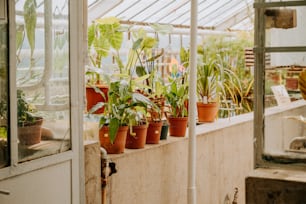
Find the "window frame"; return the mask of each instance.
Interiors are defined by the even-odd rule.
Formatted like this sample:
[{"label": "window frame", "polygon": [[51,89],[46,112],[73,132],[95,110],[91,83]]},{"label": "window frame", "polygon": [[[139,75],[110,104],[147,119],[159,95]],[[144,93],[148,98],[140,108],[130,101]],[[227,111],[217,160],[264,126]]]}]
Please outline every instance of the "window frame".
[{"label": "window frame", "polygon": [[254,37],[255,70],[254,73],[255,77],[254,86],[254,94],[255,98],[254,109],[254,156],[255,168],[262,167],[276,167],[280,168],[297,169],[306,169],[306,154],[302,155],[298,153],[292,153],[284,155],[269,155],[265,155],[264,150],[264,141],[265,135],[264,131],[265,125],[265,108],[264,104],[265,94],[265,54],[268,53],[295,52],[306,52],[306,46],[267,47],[265,44],[265,8],[282,7],[288,6],[295,7],[302,6],[306,6],[306,1],[291,1],[269,2],[265,2],[265,0],[255,0],[254,6],[255,10]]},{"label": "window frame", "polygon": [[[84,21],[84,16],[79,14],[84,14],[85,8],[84,2],[80,0],[76,1],[72,0],[69,1],[69,70],[70,79],[69,81],[70,101],[70,112],[71,144],[71,149],[65,152],[39,158],[25,162],[19,164],[18,154],[17,121],[17,106],[16,65],[16,43],[15,2],[7,0],[8,4],[9,42],[9,92],[10,110],[8,110],[9,114],[9,132],[8,134],[10,147],[9,166],[0,169],[0,181],[12,177],[57,164],[68,161],[71,161],[72,169],[72,183],[76,182],[78,184],[72,185],[72,192],[78,192],[80,193],[83,187],[79,184],[85,182],[81,176],[84,171],[83,159],[83,139],[82,135],[83,129],[82,125],[83,121],[84,93],[83,94],[84,82],[84,72],[82,67],[84,67],[84,59],[85,54],[83,46],[84,44],[84,34],[86,29],[83,23],[79,23]],[[82,197],[79,193],[74,196],[78,201],[72,201],[78,203],[80,198],[75,197]]]}]

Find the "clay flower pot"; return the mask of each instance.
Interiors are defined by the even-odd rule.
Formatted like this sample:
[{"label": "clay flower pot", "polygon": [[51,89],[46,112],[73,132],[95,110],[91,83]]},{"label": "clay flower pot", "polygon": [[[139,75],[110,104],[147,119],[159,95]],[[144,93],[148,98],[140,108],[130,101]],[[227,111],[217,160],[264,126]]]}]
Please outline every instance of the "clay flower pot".
[{"label": "clay flower pot", "polygon": [[144,148],[146,141],[146,139],[148,127],[145,123],[145,125],[134,126],[132,127],[132,131],[134,135],[132,135],[130,134],[130,130],[128,131],[126,141],[125,147],[129,149],[139,149]]},{"label": "clay flower pot", "polygon": [[197,105],[198,117],[198,121],[201,122],[214,122],[215,120],[219,109],[218,108],[218,103],[211,103],[205,104],[201,102],[198,102]]},{"label": "clay flower pot", "polygon": [[117,132],[116,137],[113,144],[110,142],[109,133],[109,127],[105,126],[104,126],[99,130],[99,134],[100,146],[106,149],[107,153],[112,154],[116,154],[123,153],[125,148],[126,139],[128,130],[128,126],[120,126]]},{"label": "clay flower pot", "polygon": [[161,131],[163,123],[161,122],[163,121],[153,122],[153,121],[149,123],[148,131],[147,133],[146,144],[158,144],[160,140]]},{"label": "clay flower pot", "polygon": [[18,127],[18,137],[20,144],[25,145],[32,145],[37,144],[41,142],[41,135],[42,129],[41,127],[43,122],[43,118],[38,118],[32,123],[26,124],[23,126]]},{"label": "clay flower pot", "polygon": [[[97,103],[102,102],[106,102],[107,100],[108,86],[102,85],[95,85],[104,95],[105,97],[102,96],[101,93],[97,93],[93,87],[87,86],[86,89],[87,111],[88,111],[96,105]],[[99,114],[104,112],[104,107],[102,107],[94,112],[94,114]]]},{"label": "clay flower pot", "polygon": [[188,117],[170,117],[172,116],[168,117],[169,127],[169,135],[171,136],[180,137],[184,137],[186,133],[187,125],[188,121]]}]

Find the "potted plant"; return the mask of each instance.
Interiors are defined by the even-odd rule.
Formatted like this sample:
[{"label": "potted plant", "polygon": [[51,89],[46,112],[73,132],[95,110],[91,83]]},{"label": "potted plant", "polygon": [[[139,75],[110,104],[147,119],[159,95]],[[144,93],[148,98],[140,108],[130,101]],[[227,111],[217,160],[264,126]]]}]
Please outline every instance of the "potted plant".
[{"label": "potted plant", "polygon": [[[242,32],[236,37],[230,37],[222,35],[214,36],[210,36],[204,39],[202,43],[198,47],[198,63],[200,67],[212,65],[217,73],[217,86],[219,86],[217,92],[211,91],[216,93],[213,98],[208,99],[208,103],[217,100],[219,109],[218,115],[210,120],[214,121],[216,117],[224,117],[236,114],[248,112],[252,110],[252,106],[250,102],[252,98],[253,86],[253,77],[251,71],[247,66],[245,58],[245,52],[246,48],[251,47],[253,43],[250,39],[248,34]],[[198,89],[198,94],[199,102],[203,102],[203,93],[201,98],[199,92],[201,91]],[[205,79],[200,76],[201,72],[198,76],[197,84],[199,82],[199,78]],[[204,70],[200,70],[203,74],[204,74]]]},{"label": "potted plant", "polygon": [[[103,59],[109,56],[109,53],[113,51],[118,52],[121,47],[123,39],[123,34],[121,26],[119,19],[112,17],[105,17],[107,18],[96,19],[88,28],[88,53],[90,64],[87,68],[86,73],[86,77],[87,81],[86,86],[87,110],[88,111],[96,104],[101,101],[107,101],[107,95],[108,87],[103,81],[102,77],[105,72],[113,72],[109,65],[107,67],[102,64]],[[96,110],[95,114],[96,113],[103,113],[103,108]]]},{"label": "potted plant", "polygon": [[34,114],[36,111],[35,107],[31,104],[27,102],[24,92],[21,90],[17,90],[17,103],[18,125],[18,137],[20,144],[27,145],[33,145],[41,142],[41,133],[42,129],[41,127],[43,122],[43,118]]},{"label": "potted plant", "polygon": [[[148,108],[148,120],[149,122],[146,140],[146,144],[158,144],[160,139],[161,132],[162,126],[162,118],[164,114],[165,98],[163,90],[164,90],[164,82],[157,69],[155,62],[159,57],[163,55],[163,48],[161,52],[155,55],[151,52],[149,57],[148,54],[148,49],[152,49],[153,44],[152,42],[150,47],[147,46],[141,46],[140,53],[145,52],[146,54],[143,61],[139,59],[140,65],[136,67],[136,73],[138,77],[143,77],[148,76],[144,81],[143,86],[140,86],[140,92],[144,95],[148,97],[155,105]],[[153,43],[154,42],[154,38],[151,38]],[[145,42],[147,41],[142,41]]]},{"label": "potted plant", "polygon": [[144,117],[146,114],[146,108],[150,105],[154,105],[150,100],[141,94],[137,92],[133,91],[133,85],[136,81],[129,75],[118,74],[120,75],[113,75],[105,77],[109,89],[107,94],[108,98],[108,102],[100,102],[93,107],[91,111],[95,112],[95,110],[101,107],[105,108],[103,113],[99,115],[100,119],[100,129],[99,134],[100,142],[101,146],[105,148],[108,153],[123,153],[124,151],[128,129],[130,129],[129,134],[132,136],[136,136],[134,129],[134,125],[146,125],[146,118]]},{"label": "potted plant", "polygon": [[169,83],[165,90],[165,94],[166,100],[168,107],[168,111],[165,111],[169,125],[169,135],[174,136],[184,137],[186,132],[187,125],[188,119],[188,108],[186,104],[188,100],[188,87],[187,76],[188,78],[187,72],[179,73],[177,68],[173,67],[173,70],[169,79]]},{"label": "potted plant", "polygon": [[218,103],[219,99],[218,95],[220,92],[220,87],[221,83],[219,73],[220,75],[220,71],[215,60],[210,60],[210,61],[206,63],[204,62],[200,64],[197,65],[197,95],[198,93],[199,102],[197,102],[198,120],[200,122],[213,122],[215,119],[217,115],[218,111]]},{"label": "potted plant", "polygon": [[[156,48],[158,42],[156,38],[148,36],[144,29],[140,29],[131,33],[132,35],[131,39],[133,43],[131,48],[128,54],[128,59],[125,66],[119,56],[115,58],[118,65],[120,74],[126,74],[132,77],[134,91],[143,95],[152,101],[143,105],[147,106],[145,108],[148,113],[148,124],[149,122],[147,134],[146,143],[158,143],[159,141],[162,123],[161,120],[162,114],[160,113],[163,109],[164,103],[164,98],[161,89],[162,85],[162,81],[158,74],[157,69],[155,65],[156,60],[163,55],[163,49],[157,54],[152,50]],[[132,139],[135,140],[135,137]]]},{"label": "potted plant", "polygon": [[[130,128],[127,135],[125,147],[131,149],[137,149],[144,148],[146,141],[148,127],[148,123],[146,119],[146,113],[147,111],[145,109],[146,105],[142,104],[137,104],[136,100],[132,103],[136,103],[132,106],[132,108],[128,110],[129,120],[129,126]],[[142,97],[141,93],[139,96]],[[139,93],[134,93],[137,94]]]},{"label": "potted plant", "polygon": [[[149,98],[153,105],[149,106],[148,112],[148,116],[149,122],[147,135],[146,139],[146,143],[149,144],[158,144],[160,140],[161,132],[163,123],[162,118],[163,120],[164,109],[165,103],[165,99],[163,94],[158,95],[150,94]],[[165,89],[163,88],[165,87],[160,87],[161,90]]]},{"label": "potted plant", "polygon": [[[217,53],[215,56],[207,55],[206,56],[204,48],[198,47],[198,56],[199,56],[197,68],[197,93],[199,101],[197,102],[198,120],[200,122],[213,122],[216,118],[218,114],[219,106],[221,101],[225,101],[227,107],[227,100],[232,101],[237,101],[237,98],[242,98],[241,90],[242,90],[240,81],[236,75],[231,69],[231,66],[227,62],[228,57],[223,57]],[[230,109],[228,106],[227,108],[229,111]]]}]

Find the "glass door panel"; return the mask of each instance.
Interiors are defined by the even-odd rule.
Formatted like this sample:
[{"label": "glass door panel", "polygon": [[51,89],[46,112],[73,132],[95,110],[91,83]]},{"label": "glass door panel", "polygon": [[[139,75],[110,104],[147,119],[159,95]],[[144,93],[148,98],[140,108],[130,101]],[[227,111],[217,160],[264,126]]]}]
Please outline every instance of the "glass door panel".
[{"label": "glass door panel", "polygon": [[8,27],[6,7],[6,1],[0,0],[0,168],[6,167],[9,163],[8,132],[8,93],[8,77],[7,73],[8,69]]},{"label": "glass door panel", "polygon": [[71,149],[70,134],[70,117],[69,66],[69,1],[51,0],[47,1],[41,0],[20,0],[16,2],[16,25],[17,69],[16,73],[17,97],[18,127],[18,153],[20,162],[66,151]]}]

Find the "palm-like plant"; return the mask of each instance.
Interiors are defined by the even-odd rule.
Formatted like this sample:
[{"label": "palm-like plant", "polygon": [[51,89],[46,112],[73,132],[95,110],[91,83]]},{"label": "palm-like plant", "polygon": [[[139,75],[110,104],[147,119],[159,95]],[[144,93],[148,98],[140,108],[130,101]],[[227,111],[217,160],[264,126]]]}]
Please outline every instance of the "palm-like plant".
[{"label": "palm-like plant", "polygon": [[[198,91],[204,92],[209,90],[204,87],[211,87],[211,90],[216,93],[214,99],[208,96],[208,101],[216,101],[217,98],[224,106],[228,101],[235,106],[236,112],[241,113],[251,111],[252,107],[249,101],[252,94],[254,79],[249,70],[245,67],[244,52],[245,48],[252,47],[252,43],[251,39],[247,33],[240,33],[237,37],[219,36],[208,37],[198,48],[199,63],[202,70],[204,66],[209,66],[219,73],[217,78],[218,83],[214,83],[216,78],[211,77],[206,83],[204,80],[202,85],[198,83]],[[197,69],[199,74],[205,74],[205,71]],[[204,97],[199,94],[199,95],[200,101]],[[218,87],[216,88],[212,88],[214,84]],[[210,86],[202,86],[206,84],[210,84]],[[198,75],[198,79],[202,77]]]},{"label": "palm-like plant", "polygon": [[220,80],[220,76],[219,75],[221,74],[219,68],[216,64],[215,60],[210,60],[210,61],[206,63],[198,64],[197,69],[197,77],[198,75],[197,82],[197,90],[200,100],[201,101],[206,104],[209,102],[211,102],[216,100],[216,96],[219,92],[219,86],[218,80]]}]

